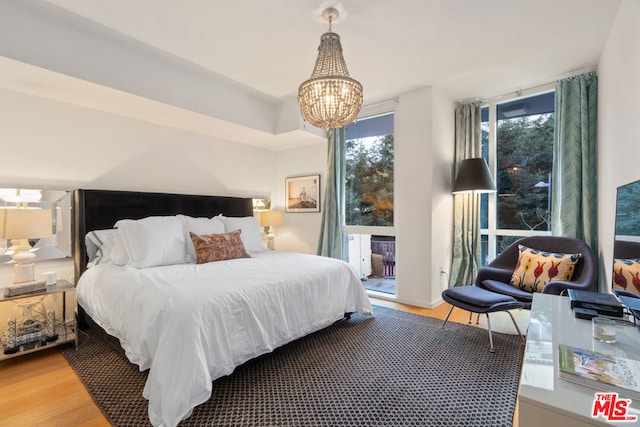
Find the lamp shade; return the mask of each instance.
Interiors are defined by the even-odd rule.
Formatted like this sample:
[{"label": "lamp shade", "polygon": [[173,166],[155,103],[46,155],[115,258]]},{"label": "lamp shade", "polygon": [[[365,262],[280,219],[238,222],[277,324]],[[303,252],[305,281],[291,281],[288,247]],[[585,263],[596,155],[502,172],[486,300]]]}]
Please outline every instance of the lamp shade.
[{"label": "lamp shade", "polygon": [[485,192],[496,192],[496,187],[492,178],[486,161],[482,158],[471,158],[462,160],[453,188],[453,193],[476,192],[480,193]]},{"label": "lamp shade", "polygon": [[52,236],[52,216],[51,211],[47,209],[25,208],[0,208],[0,239],[17,239],[40,238]]},{"label": "lamp shade", "polygon": [[264,211],[260,213],[260,226],[266,227],[267,226],[278,226],[282,224],[282,211],[272,210],[270,211]]}]

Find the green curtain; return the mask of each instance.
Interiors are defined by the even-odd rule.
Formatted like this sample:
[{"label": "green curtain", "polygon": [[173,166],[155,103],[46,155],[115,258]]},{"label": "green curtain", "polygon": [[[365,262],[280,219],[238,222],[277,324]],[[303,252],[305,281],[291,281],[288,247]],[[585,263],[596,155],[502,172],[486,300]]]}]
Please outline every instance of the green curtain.
[{"label": "green curtain", "polygon": [[556,117],[552,181],[552,234],[557,235],[582,239],[589,244],[593,250],[597,250],[597,76],[593,72],[558,81],[556,85],[555,111]]},{"label": "green curtain", "polygon": [[346,128],[328,130],[328,147],[327,170],[322,218],[319,242],[317,251],[318,255],[340,259],[344,259],[344,239],[342,229],[344,222],[344,188],[343,184],[345,174]]},{"label": "green curtain", "polygon": [[[474,198],[476,198],[476,207],[480,207],[477,201],[478,194],[454,194],[454,225],[453,248],[451,271],[450,286],[473,285],[477,268],[480,264],[480,231],[479,208],[472,216]],[[459,166],[461,161],[467,158],[481,157],[481,106],[478,102],[457,107],[455,113],[455,159],[453,180],[457,175]],[[475,230],[475,236],[472,236],[472,230]]]}]

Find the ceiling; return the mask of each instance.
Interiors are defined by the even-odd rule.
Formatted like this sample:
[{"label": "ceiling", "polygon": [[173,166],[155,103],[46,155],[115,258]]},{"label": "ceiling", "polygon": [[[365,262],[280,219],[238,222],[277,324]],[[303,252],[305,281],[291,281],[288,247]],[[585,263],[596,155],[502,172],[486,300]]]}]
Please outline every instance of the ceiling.
[{"label": "ceiling", "polygon": [[[482,99],[551,82],[575,72],[595,69],[619,6],[619,0],[397,0],[268,0],[46,0],[48,14],[55,8],[83,22],[83,29],[92,26],[117,33],[124,41],[155,50],[171,61],[185,61],[202,68],[221,81],[273,103],[296,96],[298,85],[311,74],[321,34],[328,28],[320,16],[324,7],[334,6],[342,13],[332,29],[341,36],[345,59],[352,77],[364,84],[364,105],[392,99],[403,93],[429,86],[436,88],[455,101]],[[290,134],[260,130],[259,134],[275,149],[295,146]],[[259,141],[260,137],[248,126],[232,126],[231,133],[240,132],[229,139]],[[196,113],[199,128],[207,128],[207,114]],[[77,80],[80,75],[59,68],[57,79],[70,74]],[[220,117],[212,117],[211,128],[222,126]],[[294,139],[309,142],[319,134],[308,140],[294,132]],[[15,81],[13,87],[26,86],[30,83]],[[11,59],[23,60],[13,51]],[[5,75],[4,87],[12,86]],[[170,102],[162,101],[164,105],[174,109]],[[244,130],[250,134],[246,139],[241,135]]]}]

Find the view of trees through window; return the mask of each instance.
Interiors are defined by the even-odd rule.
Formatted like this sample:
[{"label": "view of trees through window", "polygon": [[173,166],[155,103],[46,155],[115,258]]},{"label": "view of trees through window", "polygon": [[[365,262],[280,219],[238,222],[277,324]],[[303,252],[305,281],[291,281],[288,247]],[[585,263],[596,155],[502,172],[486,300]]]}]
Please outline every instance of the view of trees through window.
[{"label": "view of trees through window", "polygon": [[497,169],[496,184],[498,193],[497,210],[497,228],[517,230],[550,230],[550,182],[553,151],[554,113],[508,119],[499,120],[497,130]]},{"label": "view of trees through window", "polygon": [[[481,227],[487,231],[483,237],[483,263],[491,259],[514,241],[523,236],[551,230],[551,182],[555,119],[555,100],[553,91],[542,94],[501,103],[494,103],[482,109],[482,155],[489,161],[494,158],[497,193],[491,196],[483,195],[481,207]],[[489,109],[493,109],[491,123]],[[493,212],[493,217],[489,219],[489,212]]]},{"label": "view of trees through window", "polygon": [[346,153],[345,198],[345,225],[374,226],[393,226],[393,207],[394,203],[393,180],[394,153],[393,116],[390,114],[369,119],[361,120],[347,128]]}]

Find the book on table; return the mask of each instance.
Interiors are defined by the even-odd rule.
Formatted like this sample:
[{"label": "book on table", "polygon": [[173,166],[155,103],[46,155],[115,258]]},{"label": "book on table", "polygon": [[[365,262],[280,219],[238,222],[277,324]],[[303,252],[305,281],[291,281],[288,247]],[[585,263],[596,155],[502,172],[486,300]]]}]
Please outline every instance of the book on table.
[{"label": "book on table", "polygon": [[593,351],[571,346],[559,344],[559,377],[563,379],[587,386],[605,392],[616,392],[623,396],[636,400],[640,400],[640,361]]}]

